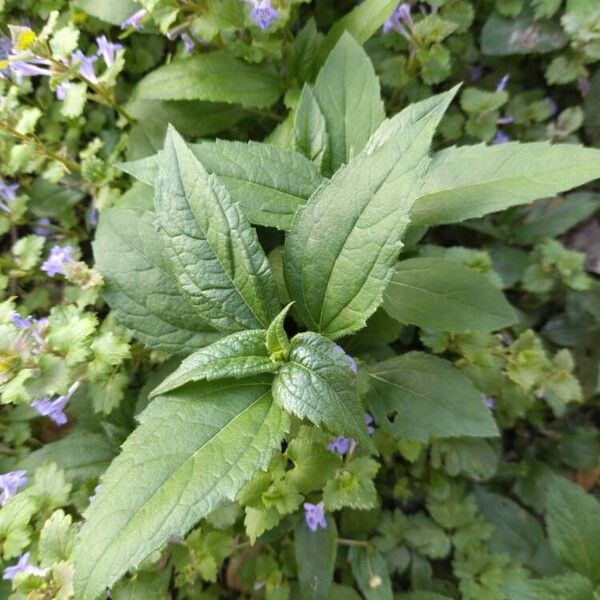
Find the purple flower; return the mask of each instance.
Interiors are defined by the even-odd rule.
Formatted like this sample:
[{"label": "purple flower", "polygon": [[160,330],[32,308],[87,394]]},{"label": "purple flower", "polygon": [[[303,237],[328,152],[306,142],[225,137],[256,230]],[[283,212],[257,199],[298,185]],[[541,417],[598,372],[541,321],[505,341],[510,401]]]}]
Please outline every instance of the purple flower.
[{"label": "purple flower", "polygon": [[60,396],[53,400],[47,397],[37,401],[32,402],[32,406],[40,415],[49,417],[54,423],[61,426],[67,423],[67,417],[63,410],[68,402],[79,386],[79,382],[76,382],[71,385],[66,395]]},{"label": "purple flower", "polygon": [[10,69],[18,84],[22,83],[24,77],[39,76],[51,76],[50,63],[44,59],[31,58],[33,59],[26,61],[17,60],[10,63]]},{"label": "purple flower", "polygon": [[147,13],[146,9],[141,9],[121,23],[121,29],[125,30],[131,27],[139,31],[143,30],[142,29],[141,21],[146,17]]},{"label": "purple flower", "polygon": [[37,235],[44,237],[48,237],[50,235],[50,231],[47,226],[50,225],[50,220],[46,217],[42,217],[36,220],[36,225],[33,229],[33,232]]},{"label": "purple flower", "polygon": [[324,513],[324,502],[322,501],[317,504],[313,504],[308,502],[304,502],[305,521],[309,529],[314,532],[320,527],[324,529],[327,528],[327,524]]},{"label": "purple flower", "polygon": [[496,92],[499,92],[504,91],[508,83],[510,78],[510,74],[505,74],[500,80],[496,86]]},{"label": "purple flower", "polygon": [[504,132],[502,130],[498,130],[492,142],[492,144],[496,145],[498,144],[502,144],[510,141],[510,137]]},{"label": "purple flower", "polygon": [[189,34],[185,32],[183,32],[180,37],[183,43],[185,53],[187,54],[191,53],[195,46],[195,42]]},{"label": "purple flower", "polygon": [[339,437],[334,438],[327,444],[327,448],[330,452],[340,454],[338,455],[343,456],[346,454],[356,446],[356,442],[351,438],[342,436],[337,436]]},{"label": "purple flower", "polygon": [[374,421],[373,416],[368,413],[364,413],[364,419],[369,435],[372,435],[375,431],[375,429],[373,425]]},{"label": "purple flower", "polygon": [[57,86],[57,87],[55,91],[56,97],[59,101],[64,101],[66,97],[66,95],[70,87],[71,83],[66,81],[61,83]]},{"label": "purple flower", "polygon": [[505,125],[513,123],[514,119],[510,116],[505,116],[498,118],[496,122],[500,125]]},{"label": "purple flower", "polygon": [[34,566],[29,563],[30,556],[30,552],[27,552],[20,557],[16,565],[8,567],[4,570],[3,579],[6,580],[14,580],[17,574],[30,574],[42,577],[46,576],[46,570]]},{"label": "purple flower", "polygon": [[28,480],[26,476],[26,471],[22,470],[18,470],[16,471],[8,472],[0,476],[0,488],[2,488],[2,492],[0,494],[0,505],[4,506],[9,499],[16,495],[19,488],[27,484]]},{"label": "purple flower", "polygon": [[587,97],[591,90],[591,85],[589,79],[584,77],[580,77],[577,81],[577,86],[582,97]]},{"label": "purple flower", "polygon": [[545,99],[549,102],[550,106],[550,117],[551,117],[557,114],[558,110],[558,105],[552,98],[548,97]]},{"label": "purple flower", "polygon": [[253,7],[251,11],[251,15],[256,24],[260,29],[265,30],[271,27],[271,26],[278,16],[278,11],[272,7],[271,0],[251,0]]},{"label": "purple flower", "polygon": [[29,316],[25,318],[21,317],[18,313],[14,313],[10,318],[11,322],[19,329],[25,329],[31,326],[34,322],[33,317]]},{"label": "purple flower", "polygon": [[483,398],[483,402],[486,407],[490,410],[492,410],[495,406],[495,399],[491,396],[484,396]]},{"label": "purple flower", "polygon": [[19,188],[20,187],[18,183],[8,184],[0,179],[0,207],[2,210],[9,211],[10,209],[10,204],[16,200],[16,193]]},{"label": "purple flower", "polygon": [[334,344],[334,351],[338,353],[343,354],[344,356],[348,361],[350,365],[351,370],[355,375],[357,372],[357,366],[355,360],[350,356],[346,354],[342,347],[337,344]]},{"label": "purple flower", "polygon": [[413,23],[410,4],[402,2],[396,8],[390,17],[384,24],[382,29],[384,34],[394,30],[401,34],[405,37],[410,38],[406,26],[410,29],[413,27]]},{"label": "purple flower", "polygon": [[49,256],[46,261],[42,264],[41,269],[42,271],[46,272],[49,277],[53,277],[57,274],[65,275],[65,264],[76,262],[73,256],[73,246],[66,246],[63,248],[58,246],[54,246],[51,251]]},{"label": "purple flower", "polygon": [[98,53],[102,56],[107,67],[110,67],[115,61],[117,52],[122,49],[123,49],[123,45],[116,43],[110,42],[104,35],[96,38],[96,42],[98,47]]},{"label": "purple flower", "polygon": [[[7,60],[12,51],[12,43],[10,38],[6,37],[0,37],[0,61]],[[0,69],[0,76],[6,78],[10,77],[10,66]]]},{"label": "purple flower", "polygon": [[470,68],[470,80],[473,81],[478,81],[482,78],[483,74],[483,68],[479,65],[472,65]]},{"label": "purple flower", "polygon": [[71,65],[79,63],[78,72],[83,78],[93,83],[99,83],[94,69],[94,64],[98,58],[97,56],[87,56],[79,49],[71,54]]}]

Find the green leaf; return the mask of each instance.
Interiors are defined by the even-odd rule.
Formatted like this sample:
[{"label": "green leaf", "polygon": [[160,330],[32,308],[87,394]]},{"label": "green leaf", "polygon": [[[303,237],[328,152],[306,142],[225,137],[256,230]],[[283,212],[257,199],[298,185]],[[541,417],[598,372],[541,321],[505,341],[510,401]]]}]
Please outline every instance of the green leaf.
[{"label": "green leaf", "polygon": [[435,154],[425,183],[413,208],[411,225],[433,225],[460,221],[550,196],[583,184],[600,176],[600,151],[572,144],[551,144],[544,142],[523,143],[512,142],[486,147],[482,145],[449,148]]},{"label": "green leaf", "polygon": [[[208,173],[217,175],[230,194],[233,201],[239,204],[247,218],[253,223],[285,229],[289,227],[298,208],[306,203],[310,196],[323,180],[316,168],[311,162],[299,153],[264,144],[253,142],[246,143],[218,140],[214,142],[207,142],[189,146]],[[144,182],[154,186],[158,173],[158,156],[119,165],[123,170]]]},{"label": "green leaf", "polygon": [[102,0],[102,3],[95,0],[75,0],[74,6],[97,18],[114,25],[119,25],[125,20],[141,9],[141,5],[133,0]]},{"label": "green leaf", "polygon": [[200,316],[182,295],[173,276],[168,271],[160,238],[154,226],[153,213],[113,208],[102,211],[93,247],[97,267],[105,278],[104,296],[119,322],[131,329],[142,342],[152,348],[178,354],[189,353],[218,339],[222,336]]},{"label": "green leaf", "polygon": [[273,383],[273,397],[282,407],[301,418],[307,418],[316,425],[323,425],[332,432],[341,435],[354,437],[365,449],[373,450],[373,445],[368,435],[356,387],[356,378],[353,361],[340,347],[324,337],[312,332],[297,334],[291,341],[289,358],[279,371]]},{"label": "green leaf", "polygon": [[546,502],[546,520],[548,535],[552,548],[561,562],[571,569],[589,578],[596,584],[600,581],[600,504],[594,496],[588,494],[579,486],[561,477],[554,477],[547,491]]},{"label": "green leaf", "polygon": [[481,48],[483,53],[492,56],[506,56],[520,54],[535,54],[552,52],[566,46],[567,40],[562,29],[557,21],[544,20],[534,21],[529,11],[525,11],[515,19],[506,19],[492,11],[481,32]]},{"label": "green leaf", "polygon": [[466,436],[485,437],[498,436],[498,431],[489,410],[484,405],[482,395],[462,373],[446,360],[421,352],[411,352],[382,361],[370,368],[370,391],[368,395],[368,403],[377,424],[386,428],[397,437],[404,437],[425,443],[432,437],[453,437]]},{"label": "green leaf", "polygon": [[385,559],[379,552],[375,552],[357,547],[352,547],[349,551],[348,557],[353,575],[359,588],[366,600],[392,600],[393,596],[391,580],[388,568]]},{"label": "green leaf", "polygon": [[336,22],[330,29],[321,45],[318,56],[318,63],[323,64],[334,47],[346,31],[359,43],[363,44],[372,36],[373,36],[391,15],[399,3],[395,0],[365,0]]},{"label": "green leaf", "polygon": [[118,451],[118,446],[105,435],[86,431],[75,431],[62,439],[45,445],[31,453],[18,463],[18,468],[31,472],[46,463],[53,462],[64,472],[69,480],[75,482],[80,482],[99,477],[106,469]]},{"label": "green leaf", "polygon": [[282,360],[288,357],[290,344],[289,339],[284,327],[284,322],[288,312],[292,305],[292,302],[285,307],[269,326],[266,332],[266,347],[270,356],[274,360]]},{"label": "green leaf", "polygon": [[[154,400],[140,416],[141,424],[125,443],[121,455],[112,463],[102,480],[99,493],[84,515],[85,519],[75,552],[75,595],[82,600],[93,600],[129,569],[137,565],[163,544],[170,535],[182,536],[200,519],[208,514],[227,499],[233,500],[241,487],[257,470],[266,468],[288,428],[289,418],[272,402],[269,379],[251,379],[243,381],[223,381],[189,385],[175,393]],[[130,475],[135,471],[135,481]]]},{"label": "green leaf", "polygon": [[[457,88],[413,105],[382,125],[369,143],[368,148],[337,171],[333,178],[321,185],[297,214],[287,235],[284,257],[284,269],[287,286],[295,303],[295,312],[309,328],[334,338],[346,335],[364,327],[367,318],[377,309],[392,274],[401,245],[400,240],[408,221],[408,215],[422,182],[428,164],[427,153],[435,129]],[[327,253],[322,249],[327,241]]]},{"label": "green leaf", "polygon": [[266,328],[280,310],[276,286],[266,257],[255,233],[216,175],[209,175],[179,135],[171,128],[167,135],[165,149],[160,155],[160,172],[156,188],[156,201],[157,219],[170,269],[177,279],[180,288],[195,308],[212,326],[226,333],[242,330]]},{"label": "green leaf", "polygon": [[144,571],[137,573],[131,577],[118,583],[112,590],[112,600],[163,600],[168,597],[169,586],[170,582],[172,569],[168,567],[155,572],[148,571]]},{"label": "green leaf", "polygon": [[338,537],[336,524],[332,515],[327,520],[327,529],[318,529],[314,532],[310,531],[302,519],[294,531],[294,545],[300,591],[301,600],[328,600],[332,582],[337,551],[337,541]]},{"label": "green leaf", "polygon": [[323,164],[329,164],[329,141],[327,133],[327,127],[325,118],[310,86],[304,85],[297,108],[294,115],[294,148],[310,160],[321,170]]},{"label": "green leaf", "polygon": [[64,561],[69,560],[75,540],[76,528],[72,522],[72,516],[65,514],[63,510],[57,510],[45,522],[40,533],[39,546],[39,554],[40,566],[44,568],[52,567],[58,563]]},{"label": "green leaf", "polygon": [[255,65],[246,63],[234,57],[226,51],[214,51],[176,60],[154,70],[140,81],[134,91],[134,100],[205,100],[215,102],[236,103],[246,107],[268,107],[278,99],[282,92],[281,79],[274,70],[265,65]]},{"label": "green leaf", "polygon": [[467,331],[494,331],[517,322],[518,317],[499,289],[492,285],[487,277],[458,262],[436,258],[414,258],[399,262],[384,295],[383,307],[388,314],[400,322],[438,331],[462,332]]},{"label": "green leaf", "polygon": [[179,367],[151,392],[150,397],[162,395],[180,387],[190,382],[228,378],[238,378],[266,373],[274,371],[278,366],[270,357],[266,345],[266,332],[262,330],[249,330],[232,334],[196,352],[183,360]]},{"label": "green leaf", "polygon": [[341,165],[348,163],[352,157],[360,153],[371,136],[386,117],[380,91],[379,82],[369,57],[359,44],[348,34],[343,34],[317,76],[314,88],[314,95],[324,117],[328,139],[328,162],[323,165],[325,173],[335,173]]},{"label": "green leaf", "polygon": [[503,587],[508,599],[509,600],[592,600],[594,596],[592,584],[589,580],[575,573],[569,573],[537,580],[533,579],[508,583]]}]

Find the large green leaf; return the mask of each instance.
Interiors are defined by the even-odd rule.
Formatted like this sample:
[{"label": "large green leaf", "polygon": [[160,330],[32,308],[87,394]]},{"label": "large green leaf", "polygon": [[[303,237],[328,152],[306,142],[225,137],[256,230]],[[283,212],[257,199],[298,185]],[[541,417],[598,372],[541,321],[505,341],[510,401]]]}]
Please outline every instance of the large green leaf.
[{"label": "large green leaf", "polygon": [[[289,227],[298,208],[306,202],[310,196],[323,180],[316,168],[311,162],[299,153],[289,150],[284,150],[270,145],[253,142],[246,143],[218,140],[214,142],[208,142],[191,145],[191,149],[208,173],[217,175],[228,191],[233,201],[239,204],[247,218],[253,223],[285,229]],[[119,165],[123,170],[144,182],[153,186],[158,175],[158,157],[156,155],[148,158]]]},{"label": "large green leaf", "polygon": [[328,163],[324,163],[324,173],[334,173],[343,164],[348,163],[351,158],[362,151],[366,143],[384,119],[385,114],[380,92],[379,82],[369,57],[359,44],[348,34],[343,34],[317,76],[314,88],[314,95],[324,117],[328,139]]},{"label": "large green leaf", "polygon": [[319,49],[318,62],[322,64],[343,34],[347,32],[358,42],[362,44],[375,34],[391,15],[398,4],[397,0],[364,0],[335,23],[328,32]]},{"label": "large green leaf", "polygon": [[269,66],[248,64],[223,51],[215,51],[177,60],[155,69],[140,81],[134,91],[134,100],[204,100],[216,102],[236,103],[249,107],[266,107],[274,103],[282,93],[281,78]]},{"label": "large green leaf", "polygon": [[165,143],[165,148],[160,154],[160,167],[155,194],[157,218],[169,266],[189,301],[211,325],[224,332],[265,328],[280,311],[276,285],[266,257],[253,230],[216,175],[209,175],[179,135],[170,128]]},{"label": "large green leaf", "polygon": [[262,330],[248,330],[232,334],[196,352],[183,360],[180,366],[150,393],[150,397],[164,394],[193,381],[246,377],[274,371],[279,366],[272,361],[267,350],[266,339],[266,332]]},{"label": "large green leaf", "polygon": [[301,600],[329,600],[329,594],[333,580],[334,569],[337,552],[338,533],[334,518],[330,516],[327,520],[327,527],[313,532],[309,530],[304,520],[299,522],[294,533],[294,546],[300,591]]},{"label": "large green leaf", "polygon": [[111,600],[165,600],[168,596],[172,569],[170,566],[157,571],[142,571],[129,578],[118,583],[112,590]]},{"label": "large green leaf", "polygon": [[138,338],[149,347],[177,354],[186,354],[217,340],[222,336],[203,319],[185,299],[177,286],[175,279],[169,274],[162,248],[162,242],[154,226],[152,213],[123,209],[109,208],[101,213],[93,247],[96,265],[105,279],[104,296],[120,323],[131,329]]},{"label": "large green leaf", "polygon": [[594,596],[592,583],[586,578],[576,573],[565,573],[567,574],[541,579],[530,579],[521,581],[509,582],[503,588],[508,600],[593,600]]},{"label": "large green leaf", "polygon": [[294,147],[311,161],[320,169],[324,163],[326,166],[329,162],[328,150],[329,144],[326,121],[312,89],[309,85],[304,85],[297,108],[294,115]]},{"label": "large green leaf", "polygon": [[373,445],[368,435],[357,391],[357,384],[353,361],[340,347],[324,337],[312,332],[306,332],[296,336],[291,340],[289,357],[279,371],[273,383],[273,395],[276,401],[287,410],[318,425],[323,425],[333,433],[353,437],[366,448],[372,449]]},{"label": "large green leaf", "polygon": [[[350,547],[348,558],[354,579],[366,600],[393,600],[392,584],[389,570],[384,557],[380,552],[358,546]],[[373,577],[377,577],[379,581],[379,585],[372,585]]]},{"label": "large green leaf", "polygon": [[119,25],[129,17],[142,8],[141,4],[132,0],[103,0],[99,2],[98,0],[75,0],[74,6],[95,17],[114,25]]},{"label": "large green leaf", "polygon": [[450,362],[422,352],[410,352],[378,363],[369,369],[370,383],[368,403],[377,424],[389,429],[394,435],[424,442],[433,437],[443,438],[464,436],[489,437],[498,435],[497,428],[489,410],[484,406],[482,394],[473,386],[469,379],[454,367]]},{"label": "large green leaf", "polygon": [[455,93],[454,89],[412,106],[381,126],[384,130],[370,147],[337,171],[333,178],[320,186],[303,208],[299,210],[287,235],[284,257],[284,268],[286,283],[295,303],[295,312],[309,328],[334,338],[348,334],[363,327],[367,319],[381,303],[383,292],[392,275],[409,214],[428,166],[427,154],[432,136],[438,123]]},{"label": "large green leaf", "polygon": [[523,143],[512,142],[488,147],[481,145],[449,148],[435,154],[425,183],[413,208],[411,219],[411,225],[433,225],[460,221],[553,195],[583,184],[600,176],[600,151],[572,144],[551,144],[544,142]]},{"label": "large green leaf", "polygon": [[588,494],[579,486],[561,477],[554,477],[547,491],[546,502],[546,521],[549,539],[555,553],[561,562],[571,569],[589,578],[596,584],[600,581],[600,504],[594,496]]},{"label": "large green leaf", "polygon": [[111,465],[102,479],[100,491],[84,515],[85,523],[80,533],[75,551],[75,596],[81,600],[93,600],[131,568],[137,565],[163,544],[172,535],[183,536],[199,520],[227,499],[233,500],[241,487],[257,470],[266,468],[288,428],[290,418],[272,401],[269,378],[238,381],[228,380],[190,385],[153,401],[140,417],[141,424],[125,443],[121,454]]},{"label": "large green leaf", "polygon": [[411,324],[428,329],[457,332],[468,331],[493,331],[515,323],[518,319],[515,312],[505,298],[502,291],[492,285],[487,277],[457,262],[438,258],[413,258],[398,263],[396,270],[385,291],[383,307],[388,314],[403,324]]}]

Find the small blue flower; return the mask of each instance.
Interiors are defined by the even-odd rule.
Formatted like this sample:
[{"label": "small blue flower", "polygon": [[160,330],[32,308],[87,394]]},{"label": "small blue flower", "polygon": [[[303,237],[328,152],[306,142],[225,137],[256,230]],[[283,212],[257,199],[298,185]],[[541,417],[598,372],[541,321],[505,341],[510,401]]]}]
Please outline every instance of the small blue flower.
[{"label": "small blue flower", "polygon": [[106,66],[109,67],[113,65],[115,61],[117,52],[122,49],[123,49],[123,45],[116,43],[110,42],[104,35],[96,38],[96,43],[98,47],[98,54],[103,57]]},{"label": "small blue flower", "polygon": [[470,68],[470,80],[473,81],[478,81],[482,78],[483,74],[483,68],[479,65],[472,65]]},{"label": "small blue flower", "polygon": [[514,119],[510,116],[503,116],[498,118],[496,122],[500,125],[505,125],[513,123]]},{"label": "small blue flower", "polygon": [[94,65],[98,58],[97,56],[87,56],[79,49],[71,54],[71,65],[78,64],[78,73],[87,80],[93,83],[99,83],[95,72]]},{"label": "small blue flower", "polygon": [[9,499],[16,495],[19,488],[27,484],[28,480],[26,476],[26,471],[22,470],[18,470],[16,471],[8,472],[0,476],[0,488],[2,488],[2,492],[0,494],[0,505],[4,506]]},{"label": "small blue flower", "polygon": [[141,21],[146,17],[147,13],[146,9],[141,9],[128,18],[122,22],[120,27],[123,30],[127,29],[131,27],[138,31],[142,30]]},{"label": "small blue flower", "polygon": [[42,271],[46,272],[49,277],[53,277],[57,274],[65,275],[65,265],[69,263],[75,262],[75,258],[73,256],[73,246],[67,246],[64,247],[54,246],[51,251],[49,256],[46,261],[42,264],[41,269]]},{"label": "small blue flower", "polygon": [[558,105],[552,98],[548,97],[545,99],[549,102],[550,106],[550,117],[552,117],[558,113]]},{"label": "small blue flower", "polygon": [[341,456],[345,455],[352,449],[356,446],[356,442],[350,437],[339,436],[334,438],[327,444],[327,448],[330,452],[339,454]]},{"label": "small blue flower", "polygon": [[491,396],[484,396],[483,398],[483,402],[486,407],[490,410],[494,409],[495,405],[495,399]]},{"label": "small blue flower", "polygon": [[44,577],[47,571],[38,567],[33,566],[29,562],[30,556],[30,552],[27,552],[20,557],[17,564],[8,567],[4,570],[3,579],[6,580],[14,580],[18,574],[29,574]]},{"label": "small blue flower", "polygon": [[66,415],[63,410],[79,386],[79,382],[75,382],[69,389],[66,395],[60,396],[53,400],[48,397],[32,402],[32,407],[42,416],[47,416],[55,423],[60,426],[66,424],[68,420]]},{"label": "small blue flower", "polygon": [[510,141],[510,137],[503,131],[502,130],[498,130],[492,142],[494,145],[506,143]]},{"label": "small blue flower", "polygon": [[405,2],[401,2],[396,8],[388,20],[384,24],[382,30],[384,34],[394,30],[401,34],[405,37],[410,38],[406,27],[410,30],[413,26],[413,22],[411,14],[411,5]]},{"label": "small blue flower", "polygon": [[46,217],[42,217],[36,220],[36,225],[33,229],[33,232],[37,235],[48,238],[50,234],[50,229],[47,228],[50,224],[50,220]]},{"label": "small blue flower", "polygon": [[508,83],[510,78],[510,74],[505,74],[500,80],[496,86],[496,92],[499,92],[504,91]]},{"label": "small blue flower", "polygon": [[251,15],[256,24],[260,29],[265,30],[271,27],[271,26],[278,16],[278,12],[271,4],[271,0],[251,0],[253,7],[251,11]]},{"label": "small blue flower", "polygon": [[375,431],[375,429],[373,425],[374,421],[374,418],[368,413],[364,413],[364,419],[369,435],[372,435]]},{"label": "small blue flower", "polygon": [[71,84],[69,84],[71,83],[66,81],[61,83],[57,86],[57,87],[55,91],[56,97],[59,101],[64,101]]},{"label": "small blue flower", "polygon": [[10,62],[10,69],[18,84],[22,83],[24,77],[39,76],[51,76],[52,72],[50,69],[50,64],[47,60],[43,59],[32,58],[32,59],[25,61],[19,60]]},{"label": "small blue flower", "polygon": [[192,37],[187,33],[183,32],[180,37],[183,43],[185,53],[187,54],[191,53],[194,48],[196,44]]},{"label": "small blue flower", "polygon": [[577,86],[580,93],[583,98],[587,97],[591,91],[591,84],[589,79],[584,77],[580,77],[577,81]]},{"label": "small blue flower", "polygon": [[10,210],[10,206],[16,199],[16,195],[17,191],[20,187],[18,183],[8,184],[0,179],[0,208],[7,212]]},{"label": "small blue flower", "polygon": [[350,356],[346,354],[342,347],[337,344],[334,344],[334,348],[335,352],[345,355],[343,356],[348,360],[351,369],[354,374],[357,374],[357,365],[354,359]]},{"label": "small blue flower", "polygon": [[14,313],[10,318],[11,322],[19,329],[26,329],[30,327],[34,322],[33,317],[29,316],[25,318],[21,317],[18,313]]},{"label": "small blue flower", "polygon": [[324,502],[322,501],[317,504],[313,504],[308,502],[304,502],[305,521],[309,529],[314,533],[319,527],[324,529],[328,527],[324,513]]}]

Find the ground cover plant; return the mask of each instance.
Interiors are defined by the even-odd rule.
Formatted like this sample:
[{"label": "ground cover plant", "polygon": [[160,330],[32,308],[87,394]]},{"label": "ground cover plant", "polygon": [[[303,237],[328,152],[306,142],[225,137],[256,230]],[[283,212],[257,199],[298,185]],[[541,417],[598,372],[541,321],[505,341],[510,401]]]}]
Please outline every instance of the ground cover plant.
[{"label": "ground cover plant", "polygon": [[600,6],[591,0],[297,2],[288,0],[0,0],[0,230],[4,237],[0,265],[0,464],[0,599],[224,599],[591,600],[600,597],[600,443],[598,431],[600,300],[600,192]]}]

